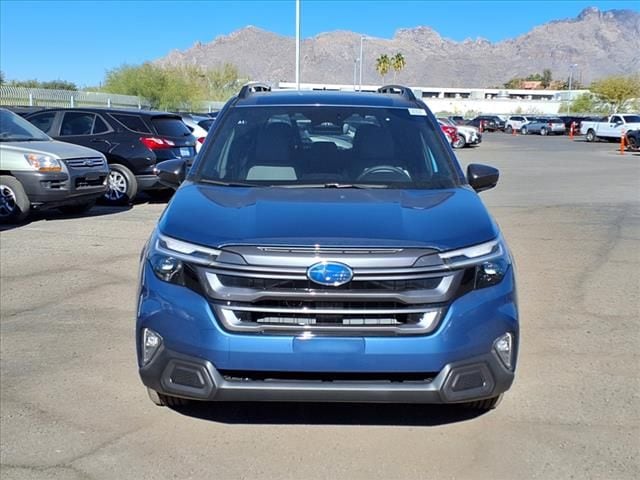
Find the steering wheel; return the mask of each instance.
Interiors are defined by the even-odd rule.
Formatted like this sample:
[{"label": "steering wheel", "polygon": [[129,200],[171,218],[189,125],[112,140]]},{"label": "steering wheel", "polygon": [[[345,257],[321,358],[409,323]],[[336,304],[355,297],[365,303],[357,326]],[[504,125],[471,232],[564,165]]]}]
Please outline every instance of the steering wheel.
[{"label": "steering wheel", "polygon": [[403,177],[399,180],[406,180],[411,181],[412,179],[410,175],[404,170],[402,168],[389,165],[380,165],[366,169],[357,177],[357,181],[361,181],[369,176],[373,176],[381,174],[392,174],[399,177]]}]

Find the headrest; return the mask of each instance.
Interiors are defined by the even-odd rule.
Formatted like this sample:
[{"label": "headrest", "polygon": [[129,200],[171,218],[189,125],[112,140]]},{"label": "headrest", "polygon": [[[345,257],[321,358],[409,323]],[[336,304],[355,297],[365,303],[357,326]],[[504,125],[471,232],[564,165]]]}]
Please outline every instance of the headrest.
[{"label": "headrest", "polygon": [[394,155],[393,141],[388,130],[376,125],[367,124],[363,124],[357,127],[354,139],[353,150],[355,155],[361,159],[391,159]]}]

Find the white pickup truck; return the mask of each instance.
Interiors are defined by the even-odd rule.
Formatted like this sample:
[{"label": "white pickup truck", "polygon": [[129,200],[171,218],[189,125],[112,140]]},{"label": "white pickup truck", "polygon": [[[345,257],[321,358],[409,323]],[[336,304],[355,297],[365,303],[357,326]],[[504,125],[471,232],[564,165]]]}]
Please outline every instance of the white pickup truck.
[{"label": "white pickup truck", "polygon": [[616,114],[604,119],[601,121],[582,121],[580,129],[580,133],[586,136],[586,140],[591,143],[599,138],[608,139],[620,139],[623,131],[626,132],[632,130],[640,129],[640,115],[634,114]]}]

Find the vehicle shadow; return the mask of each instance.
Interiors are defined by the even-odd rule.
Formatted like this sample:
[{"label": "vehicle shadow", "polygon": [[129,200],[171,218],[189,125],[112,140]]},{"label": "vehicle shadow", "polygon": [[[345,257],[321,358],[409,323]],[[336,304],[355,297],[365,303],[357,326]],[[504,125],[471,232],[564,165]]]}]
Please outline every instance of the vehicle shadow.
[{"label": "vehicle shadow", "polygon": [[37,211],[32,211],[24,222],[13,224],[0,224],[0,232],[7,231],[44,221],[49,221],[64,220],[82,218],[89,218],[115,214],[126,211],[132,208],[132,205],[118,206],[108,206],[98,204],[87,212],[78,214],[71,214],[63,213],[56,209]]},{"label": "vehicle shadow", "polygon": [[254,402],[226,403],[222,402],[193,402],[184,407],[172,407],[171,409],[183,415],[203,420],[228,424],[299,425],[337,425],[360,426],[410,426],[431,427],[467,421],[483,415],[482,411],[468,409],[455,405],[387,404],[314,403]]}]

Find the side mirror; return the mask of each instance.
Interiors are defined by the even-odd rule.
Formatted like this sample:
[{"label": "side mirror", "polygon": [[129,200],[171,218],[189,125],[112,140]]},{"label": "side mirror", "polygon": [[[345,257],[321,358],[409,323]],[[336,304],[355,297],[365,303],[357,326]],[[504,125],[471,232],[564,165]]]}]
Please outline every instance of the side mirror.
[{"label": "side mirror", "polygon": [[495,187],[499,178],[499,170],[489,166],[478,164],[470,164],[467,169],[467,179],[472,188],[477,192],[481,192]]},{"label": "side mirror", "polygon": [[186,176],[187,167],[185,159],[171,159],[159,163],[154,167],[154,172],[159,178],[160,183],[176,190],[184,180]]}]

